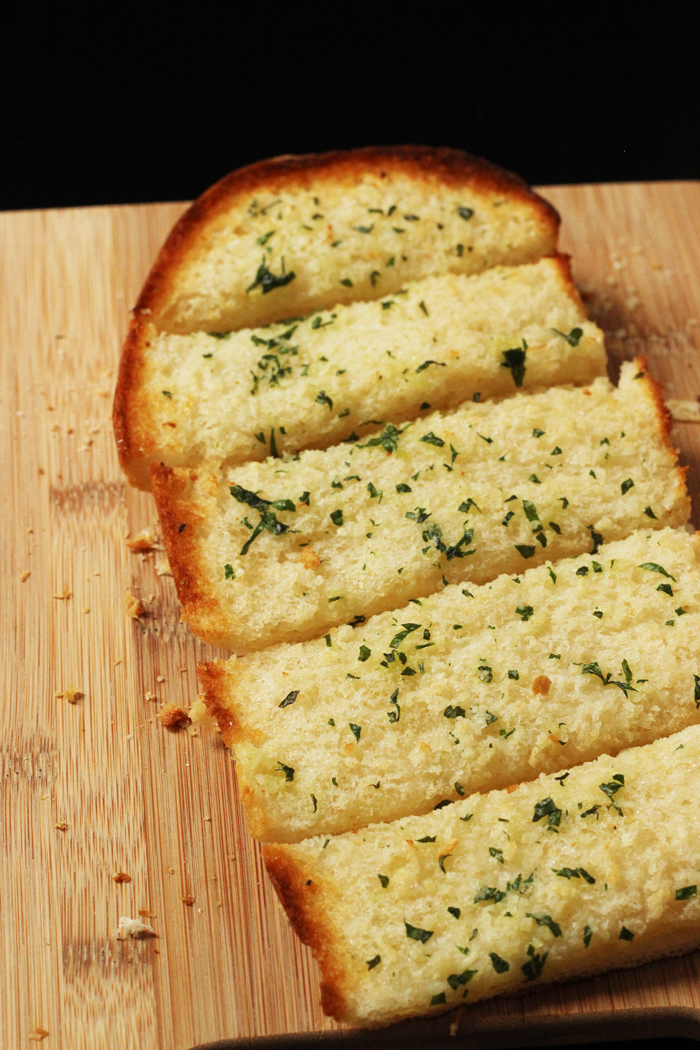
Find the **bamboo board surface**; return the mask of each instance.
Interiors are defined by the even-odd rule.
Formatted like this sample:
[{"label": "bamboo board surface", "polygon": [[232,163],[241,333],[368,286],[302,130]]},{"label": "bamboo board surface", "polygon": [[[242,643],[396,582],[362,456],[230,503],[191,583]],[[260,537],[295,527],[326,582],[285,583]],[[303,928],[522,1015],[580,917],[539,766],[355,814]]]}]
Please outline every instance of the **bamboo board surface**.
[{"label": "bamboo board surface", "polygon": [[[196,661],[217,655],[181,626],[172,577],[157,574],[160,554],[131,554],[124,537],[157,523],[152,497],[127,488],[118,468],[110,424],[111,398],[129,311],[158,248],[185,205],[159,204],[0,215],[0,456],[3,492],[0,501],[1,636],[0,739],[0,1041],[9,1048],[40,1045],[48,1050],[181,1050],[214,1040],[318,1032],[322,1043],[389,1045],[449,1041],[450,1026],[472,1046],[508,1046],[664,1034],[700,1037],[700,954],[549,988],[519,999],[490,1001],[426,1022],[414,1022],[374,1035],[342,1033],[320,1012],[317,966],[291,932],[243,824],[231,759],[214,732],[164,731],[155,718],[160,700],[189,705],[196,697]],[[562,248],[574,254],[574,272],[593,316],[606,330],[613,378],[620,361],[642,351],[669,397],[694,399],[700,390],[700,182],[545,188],[543,192],[563,214]],[[700,424],[677,424],[676,429],[700,526]],[[149,910],[156,939],[120,941],[115,937],[119,917],[137,915]],[[125,614],[124,593],[140,596],[148,614],[137,622]],[[84,694],[75,705],[55,696],[70,685]],[[114,882],[116,872],[128,873],[130,881]]]}]

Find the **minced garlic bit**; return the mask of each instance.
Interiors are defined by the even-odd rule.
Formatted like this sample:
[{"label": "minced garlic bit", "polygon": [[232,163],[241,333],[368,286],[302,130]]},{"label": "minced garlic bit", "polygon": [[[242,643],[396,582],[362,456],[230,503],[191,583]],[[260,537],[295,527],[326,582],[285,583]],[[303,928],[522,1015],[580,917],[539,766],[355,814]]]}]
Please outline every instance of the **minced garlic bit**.
[{"label": "minced garlic bit", "polygon": [[118,871],[113,873],[112,878],[117,883],[131,883],[131,876],[126,873],[122,871]]},{"label": "minced garlic bit", "polygon": [[62,691],[56,692],[55,697],[59,699],[64,699],[73,704],[77,703],[84,695],[78,687],[73,685],[70,685]]},{"label": "minced garlic bit", "polygon": [[158,712],[157,717],[159,721],[163,726],[172,728],[189,721],[189,717],[186,711],[178,705],[173,703],[169,703],[164,706],[161,711]]},{"label": "minced garlic bit", "polygon": [[133,537],[126,539],[126,545],[132,552],[147,551],[151,550],[156,542],[156,538],[152,529],[147,529],[138,533]]},{"label": "minced garlic bit", "polygon": [[125,596],[126,614],[132,618],[136,619],[145,614],[145,610],[140,600],[128,592]]},{"label": "minced garlic bit", "polygon": [[305,568],[314,568],[320,566],[321,562],[317,553],[310,547],[307,547],[302,549],[300,556],[300,560]]},{"label": "minced garlic bit", "polygon": [[137,939],[143,939],[157,936],[152,927],[138,920],[125,916],[120,917],[118,927],[116,933],[116,938],[120,940],[126,940],[130,937]]}]

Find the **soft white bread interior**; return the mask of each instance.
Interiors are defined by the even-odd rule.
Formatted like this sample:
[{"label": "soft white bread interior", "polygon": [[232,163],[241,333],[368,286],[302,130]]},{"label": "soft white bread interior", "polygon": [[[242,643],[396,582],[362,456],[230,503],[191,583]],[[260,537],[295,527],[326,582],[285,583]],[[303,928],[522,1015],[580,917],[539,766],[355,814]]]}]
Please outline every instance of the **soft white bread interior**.
[{"label": "soft white bread interior", "polygon": [[268,869],[296,931],[321,962],[323,1007],[338,1020],[377,1025],[416,1015],[446,1010],[488,996],[525,991],[543,982],[596,973],[686,951],[700,945],[699,843],[700,837],[700,728],[693,726],[676,735],[552,776],[486,795],[474,795],[437,812],[334,837],[318,837],[296,845],[269,845],[264,852]]},{"label": "soft white bread interior", "polygon": [[140,360],[140,381],[124,401],[122,464],[133,484],[148,488],[150,465],[187,466],[207,461],[231,465],[309,447],[325,447],[367,430],[366,420],[387,419],[402,423],[428,408],[445,409],[474,398],[482,400],[562,383],[584,384],[605,373],[604,333],[586,319],[586,312],[572,281],[568,257],[557,256],[516,267],[496,267],[477,275],[445,274],[408,283],[399,292],[378,301],[340,305],[290,323],[217,335],[201,332],[182,335],[158,331],[153,323],[143,326],[131,353]]},{"label": "soft white bread interior", "polygon": [[666,415],[641,361],[624,364],[618,389],[602,378],[583,389],[558,387],[541,394],[521,394],[497,403],[467,404],[449,414],[437,413],[398,428],[392,424],[360,441],[233,468],[153,468],[153,487],[169,560],[187,623],[204,640],[239,653],[282,642],[316,637],[338,624],[349,623],[440,590],[446,582],[482,582],[544,562],[590,550],[598,543],[624,537],[637,528],[683,525],[690,513],[683,472],[668,441]]},{"label": "soft white bread interior", "polygon": [[335,833],[427,811],[446,800],[535,778],[540,772],[554,772],[632,745],[644,744],[700,721],[696,671],[700,670],[700,537],[682,530],[638,531],[626,540],[604,545],[595,553],[526,571],[519,577],[502,576],[481,588],[450,586],[434,596],[373,618],[355,629],[345,626],[316,641],[273,647],[248,657],[199,667],[206,700],[236,758],[236,769],[250,832],[262,839],[290,842],[321,833]]}]

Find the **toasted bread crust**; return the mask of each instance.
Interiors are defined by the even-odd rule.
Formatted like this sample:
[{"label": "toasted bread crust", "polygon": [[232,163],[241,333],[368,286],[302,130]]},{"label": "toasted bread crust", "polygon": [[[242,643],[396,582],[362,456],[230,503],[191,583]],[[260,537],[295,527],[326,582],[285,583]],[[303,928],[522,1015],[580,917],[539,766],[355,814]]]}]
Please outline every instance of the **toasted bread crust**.
[{"label": "toasted bread crust", "polygon": [[458,185],[468,181],[476,188],[486,191],[507,192],[510,197],[526,201],[538,209],[543,223],[556,232],[560,219],[554,207],[533,192],[523,180],[484,159],[459,150],[416,146],[370,147],[349,151],[336,151],[323,154],[285,155],[258,162],[230,173],[203,193],[177,222],[165,243],[147,279],[134,310],[136,316],[156,317],[163,309],[169,295],[171,276],[186,255],[208,240],[219,216],[229,211],[244,197],[265,190],[273,194],[292,188],[306,189],[321,177],[338,183],[355,181],[367,172],[377,173],[382,179],[391,173],[408,175],[415,181],[443,185]]},{"label": "toasted bread crust", "polygon": [[319,888],[313,878],[313,871],[294,859],[284,847],[265,845],[262,852],[268,874],[288,918],[301,941],[310,947],[321,968],[321,1004],[326,1014],[337,1020],[343,1020],[348,1013],[349,1005],[343,991],[343,986],[347,977],[340,959],[335,959],[332,949],[335,939],[334,932],[324,920],[324,910],[314,898],[319,896]]},{"label": "toasted bread crust", "polygon": [[167,491],[169,498],[160,500],[161,508],[159,512],[163,541],[174,580],[184,608],[189,613],[196,610],[205,624],[208,615],[219,615],[218,603],[201,585],[205,578],[201,561],[201,547],[193,537],[193,531],[203,519],[202,511],[194,504],[186,503],[186,493],[190,480],[197,480],[198,472],[193,470],[184,474],[160,464],[151,467],[151,480],[154,494]]},{"label": "toasted bread crust", "polygon": [[139,395],[142,390],[142,378],[148,341],[147,337],[148,325],[142,318],[132,319],[121,356],[113,406],[113,427],[120,465],[132,485],[147,492],[150,488],[150,477],[144,456],[154,445],[149,439],[148,430],[141,425],[143,410]]}]

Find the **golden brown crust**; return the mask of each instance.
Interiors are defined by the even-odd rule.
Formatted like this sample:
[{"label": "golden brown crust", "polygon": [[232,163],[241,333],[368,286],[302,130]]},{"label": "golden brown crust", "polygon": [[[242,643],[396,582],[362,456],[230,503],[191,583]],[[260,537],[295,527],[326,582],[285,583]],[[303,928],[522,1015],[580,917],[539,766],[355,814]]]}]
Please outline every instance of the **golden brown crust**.
[{"label": "golden brown crust", "polygon": [[462,184],[467,180],[476,188],[484,191],[501,192],[528,202],[537,209],[543,223],[557,231],[561,219],[553,206],[539,196],[519,177],[483,159],[460,150],[417,146],[370,147],[349,151],[336,151],[323,154],[285,155],[258,162],[230,173],[203,193],[177,222],[161,250],[145,283],[134,310],[135,316],[155,317],[162,311],[170,291],[172,276],[198,240],[206,237],[208,230],[221,214],[231,210],[239,200],[264,189],[273,194],[292,188],[304,189],[320,177],[338,182],[353,182],[370,171],[384,178],[389,174],[405,174],[416,180],[445,186]]},{"label": "golden brown crust", "polygon": [[173,468],[159,464],[151,466],[151,484],[160,520],[163,540],[185,619],[198,621],[197,633],[204,638],[206,634],[206,621],[218,612],[218,602],[203,585],[207,572],[201,562],[201,546],[193,533],[204,519],[204,515],[194,502],[187,502],[187,491],[191,482],[197,480],[198,473],[195,469]]},{"label": "golden brown crust", "polygon": [[566,287],[572,299],[579,307],[586,317],[588,317],[588,310],[573,280],[572,272],[571,255],[567,253],[556,252],[552,252],[549,257],[556,263],[562,282]]},{"label": "golden brown crust", "polygon": [[197,666],[198,677],[204,702],[208,711],[216,720],[225,742],[228,747],[232,747],[233,741],[233,735],[238,725],[233,713],[221,702],[226,693],[230,671],[225,660],[216,660],[211,662],[200,662]]},{"label": "golden brown crust", "polygon": [[143,441],[148,439],[141,424],[141,413],[139,405],[139,392],[143,387],[142,377],[145,366],[145,352],[149,346],[145,334],[149,323],[147,319],[137,317],[132,319],[121,357],[113,407],[113,425],[120,465],[132,485],[147,491],[151,486]]},{"label": "golden brown crust", "polygon": [[676,487],[679,492],[685,491],[686,513],[689,519],[691,511],[691,501],[686,489],[686,478],[688,467],[679,465],[678,460],[679,450],[671,443],[670,434],[673,424],[673,417],[663,400],[662,386],[650,376],[647,370],[647,358],[641,355],[634,358],[632,362],[638,370],[638,373],[643,373],[645,382],[650,395],[651,406],[656,418],[656,422],[660,436],[668,449],[676,461],[672,472],[675,479]]},{"label": "golden brown crust", "polygon": [[326,1014],[340,1021],[346,1018],[348,1005],[343,989],[345,973],[340,962],[334,959],[332,949],[334,935],[326,918],[326,911],[322,906],[320,886],[311,867],[304,867],[303,862],[294,861],[293,846],[264,845],[263,858],[270,878],[290,922],[303,943],[309,946],[321,969],[321,996],[322,1006]]}]

